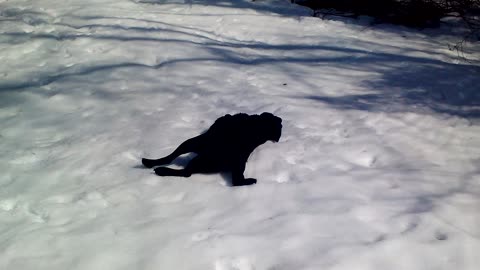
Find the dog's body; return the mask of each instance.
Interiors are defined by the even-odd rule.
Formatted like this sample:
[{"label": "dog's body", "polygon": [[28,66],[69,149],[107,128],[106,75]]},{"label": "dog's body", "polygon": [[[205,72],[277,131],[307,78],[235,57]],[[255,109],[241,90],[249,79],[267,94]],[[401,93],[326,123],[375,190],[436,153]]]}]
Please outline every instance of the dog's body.
[{"label": "dog's body", "polygon": [[155,168],[155,174],[162,176],[179,176],[188,177],[195,173],[201,173],[232,172],[232,186],[250,185],[256,183],[256,179],[251,178],[245,179],[243,175],[248,158],[255,148],[269,140],[277,142],[281,138],[282,119],[270,113],[263,113],[260,115],[249,115],[241,113],[232,116],[228,114],[216,120],[214,124],[204,133],[196,137],[190,139],[182,143],[174,152],[167,156],[156,160],[146,159],[142,159],[143,166],[150,168],[169,164],[180,155],[192,152],[198,154],[188,164],[183,170],[176,170],[164,167]]}]

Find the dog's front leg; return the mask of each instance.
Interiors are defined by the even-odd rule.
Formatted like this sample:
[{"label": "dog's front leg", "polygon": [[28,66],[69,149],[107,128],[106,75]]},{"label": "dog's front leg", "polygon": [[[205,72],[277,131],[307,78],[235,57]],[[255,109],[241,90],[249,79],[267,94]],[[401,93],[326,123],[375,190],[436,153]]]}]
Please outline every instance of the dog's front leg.
[{"label": "dog's front leg", "polygon": [[232,186],[240,186],[256,184],[257,180],[253,178],[249,178],[245,179],[244,176],[244,172],[246,164],[246,161],[241,160],[234,163],[232,167]]}]

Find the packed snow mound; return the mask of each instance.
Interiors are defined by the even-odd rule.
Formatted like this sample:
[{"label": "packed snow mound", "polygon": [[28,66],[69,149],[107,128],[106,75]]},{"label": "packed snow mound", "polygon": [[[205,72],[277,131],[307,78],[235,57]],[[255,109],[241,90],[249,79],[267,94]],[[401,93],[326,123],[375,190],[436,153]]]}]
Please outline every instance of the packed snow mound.
[{"label": "packed snow mound", "polygon": [[[341,20],[323,21],[309,16],[309,10],[282,0],[233,1],[89,0],[85,1],[15,0],[0,2],[0,268],[9,270],[172,269],[258,270],[369,269],[447,269],[476,270],[480,265],[480,121],[479,64],[462,61],[446,45],[455,39],[444,34],[443,30],[416,31],[385,25],[371,27],[364,21]],[[222,175],[195,175],[189,178],[159,177],[141,166],[140,157],[161,157],[171,152],[179,143],[204,131],[221,115],[242,112],[252,114],[269,111],[283,118],[283,134],[279,143],[267,143],[256,149],[247,163],[246,177],[254,176],[260,182],[250,187],[228,188]],[[475,47],[465,52],[468,59],[479,59]]]}]

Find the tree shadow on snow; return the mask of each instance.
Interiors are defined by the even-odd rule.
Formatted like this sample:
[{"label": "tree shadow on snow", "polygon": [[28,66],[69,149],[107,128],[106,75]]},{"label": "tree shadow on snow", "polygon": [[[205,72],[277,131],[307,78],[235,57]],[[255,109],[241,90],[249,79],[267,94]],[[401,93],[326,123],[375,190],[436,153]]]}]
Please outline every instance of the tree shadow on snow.
[{"label": "tree shadow on snow", "polygon": [[473,67],[443,63],[434,65],[417,65],[413,67],[393,69],[384,72],[379,80],[365,81],[363,85],[373,90],[375,93],[339,96],[326,96],[308,95],[304,98],[324,103],[337,109],[389,112],[401,112],[410,111],[414,112],[431,111],[439,113],[468,118],[480,118],[480,93],[478,89],[480,73],[477,68]]},{"label": "tree shadow on snow", "polygon": [[[301,15],[305,16],[314,13],[308,8],[304,7],[284,1],[280,0],[277,1],[277,4],[267,3],[262,2],[261,0],[257,1],[247,0],[130,0],[133,2],[139,4],[152,4],[156,5],[175,4],[184,4],[189,6],[196,5],[202,5],[223,8],[247,9],[254,10],[259,12],[268,13],[273,13],[273,14],[289,16],[296,15]],[[228,14],[222,14],[216,16],[226,15],[230,15]]]},{"label": "tree shadow on snow", "polygon": [[[378,79],[364,81],[363,86],[375,91],[364,94],[341,96],[340,97],[315,95],[297,96],[327,104],[338,109],[396,112],[408,110],[416,111],[426,108],[438,113],[443,113],[461,117],[480,118],[480,94],[477,88],[480,82],[480,74],[478,66],[467,64],[452,64],[433,59],[420,57],[381,52],[374,52],[357,49],[338,47],[327,45],[304,45],[278,44],[274,45],[262,43],[220,42],[213,40],[206,40],[202,43],[189,40],[166,39],[150,37],[137,37],[106,35],[88,35],[89,39],[128,41],[155,41],[161,43],[186,43],[194,45],[200,45],[212,55],[198,58],[180,58],[164,61],[154,65],[134,62],[106,63],[87,66],[76,66],[60,71],[47,71],[37,78],[33,80],[0,83],[0,92],[43,86],[65,78],[90,74],[103,71],[110,71],[121,68],[131,68],[146,69],[160,69],[169,65],[181,63],[220,62],[241,65],[258,65],[273,64],[278,67],[290,64],[302,64],[317,67],[327,66],[341,68],[347,70],[370,70],[381,74]],[[47,39],[64,40],[82,38],[81,35],[61,35],[21,33],[7,33],[3,35],[23,39]],[[253,49],[257,54],[251,55],[242,53],[236,49]],[[324,54],[303,56],[300,51],[307,51]],[[291,56],[278,56],[287,51]],[[285,67],[285,74],[289,73],[288,67]],[[300,56],[295,56],[294,51],[298,51]],[[275,56],[271,56],[273,51]]]},{"label": "tree shadow on snow", "polygon": [[[470,63],[454,64],[420,56],[412,56],[411,52],[426,54],[439,54],[435,52],[417,49],[400,48],[387,45],[399,53],[375,51],[337,46],[326,44],[273,44],[225,39],[208,32],[190,26],[174,25],[163,22],[133,18],[120,18],[124,20],[148,22],[151,26],[143,27],[103,23],[91,23],[76,25],[61,23],[51,23],[74,29],[105,28],[122,32],[103,34],[95,32],[91,33],[37,33],[11,32],[3,33],[3,43],[22,43],[37,39],[43,39],[61,42],[69,40],[83,39],[125,42],[155,42],[159,44],[181,44],[197,46],[210,54],[198,57],[180,57],[159,62],[155,64],[147,64],[139,61],[116,59],[110,63],[92,63],[64,68],[46,70],[30,75],[35,78],[0,82],[0,92],[35,88],[72,77],[87,75],[98,72],[110,72],[122,68],[137,69],[139,73],[144,69],[161,69],[170,65],[182,63],[192,64],[206,62],[215,62],[249,66],[272,65],[288,76],[301,82],[304,77],[295,77],[290,64],[299,64],[315,68],[321,73],[323,67],[332,67],[348,71],[352,70],[371,71],[379,75],[376,79],[364,80],[362,86],[373,91],[363,94],[340,96],[305,95],[292,97],[308,99],[324,103],[338,109],[391,112],[416,111],[433,112],[468,118],[480,118],[480,94],[477,89],[480,84],[480,76],[479,67]],[[227,2],[215,1],[192,1],[196,2],[215,3],[219,5],[242,5],[249,6],[254,4],[246,1],[231,1]],[[175,38],[163,38],[147,35],[155,32],[166,32],[175,34]],[[115,21],[118,17],[76,17],[84,20],[111,19]],[[359,46],[367,48],[371,45],[357,40]],[[317,87],[304,81],[305,85],[313,89]],[[146,35],[134,34],[140,31]],[[112,95],[104,95],[108,99]],[[166,1],[156,1],[162,3]]]},{"label": "tree shadow on snow", "polygon": [[478,68],[445,63],[433,65],[426,64],[413,65],[403,68],[390,69],[384,72],[379,80],[364,81],[364,86],[374,90],[374,93],[338,96],[320,96],[314,95],[304,96],[304,98],[317,101],[339,109],[356,110],[380,112],[432,112],[467,118],[480,118],[480,93],[478,89],[480,72]]}]

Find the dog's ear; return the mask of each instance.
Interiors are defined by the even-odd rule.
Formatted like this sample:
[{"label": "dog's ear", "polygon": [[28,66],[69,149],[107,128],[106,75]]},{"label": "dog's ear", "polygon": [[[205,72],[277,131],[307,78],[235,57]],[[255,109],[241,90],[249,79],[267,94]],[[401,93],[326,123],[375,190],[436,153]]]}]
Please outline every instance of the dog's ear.
[{"label": "dog's ear", "polygon": [[275,117],[272,113],[267,112],[263,112],[260,116],[265,119],[271,119]]},{"label": "dog's ear", "polygon": [[282,123],[282,119],[281,118],[276,116],[271,113],[267,112],[264,112],[259,116],[263,119],[273,123],[280,124]]},{"label": "dog's ear", "polygon": [[260,117],[262,125],[262,129],[264,133],[266,140],[271,140],[277,142],[278,142],[281,136],[282,128],[282,119],[270,113],[266,112],[265,112],[260,115]]}]

